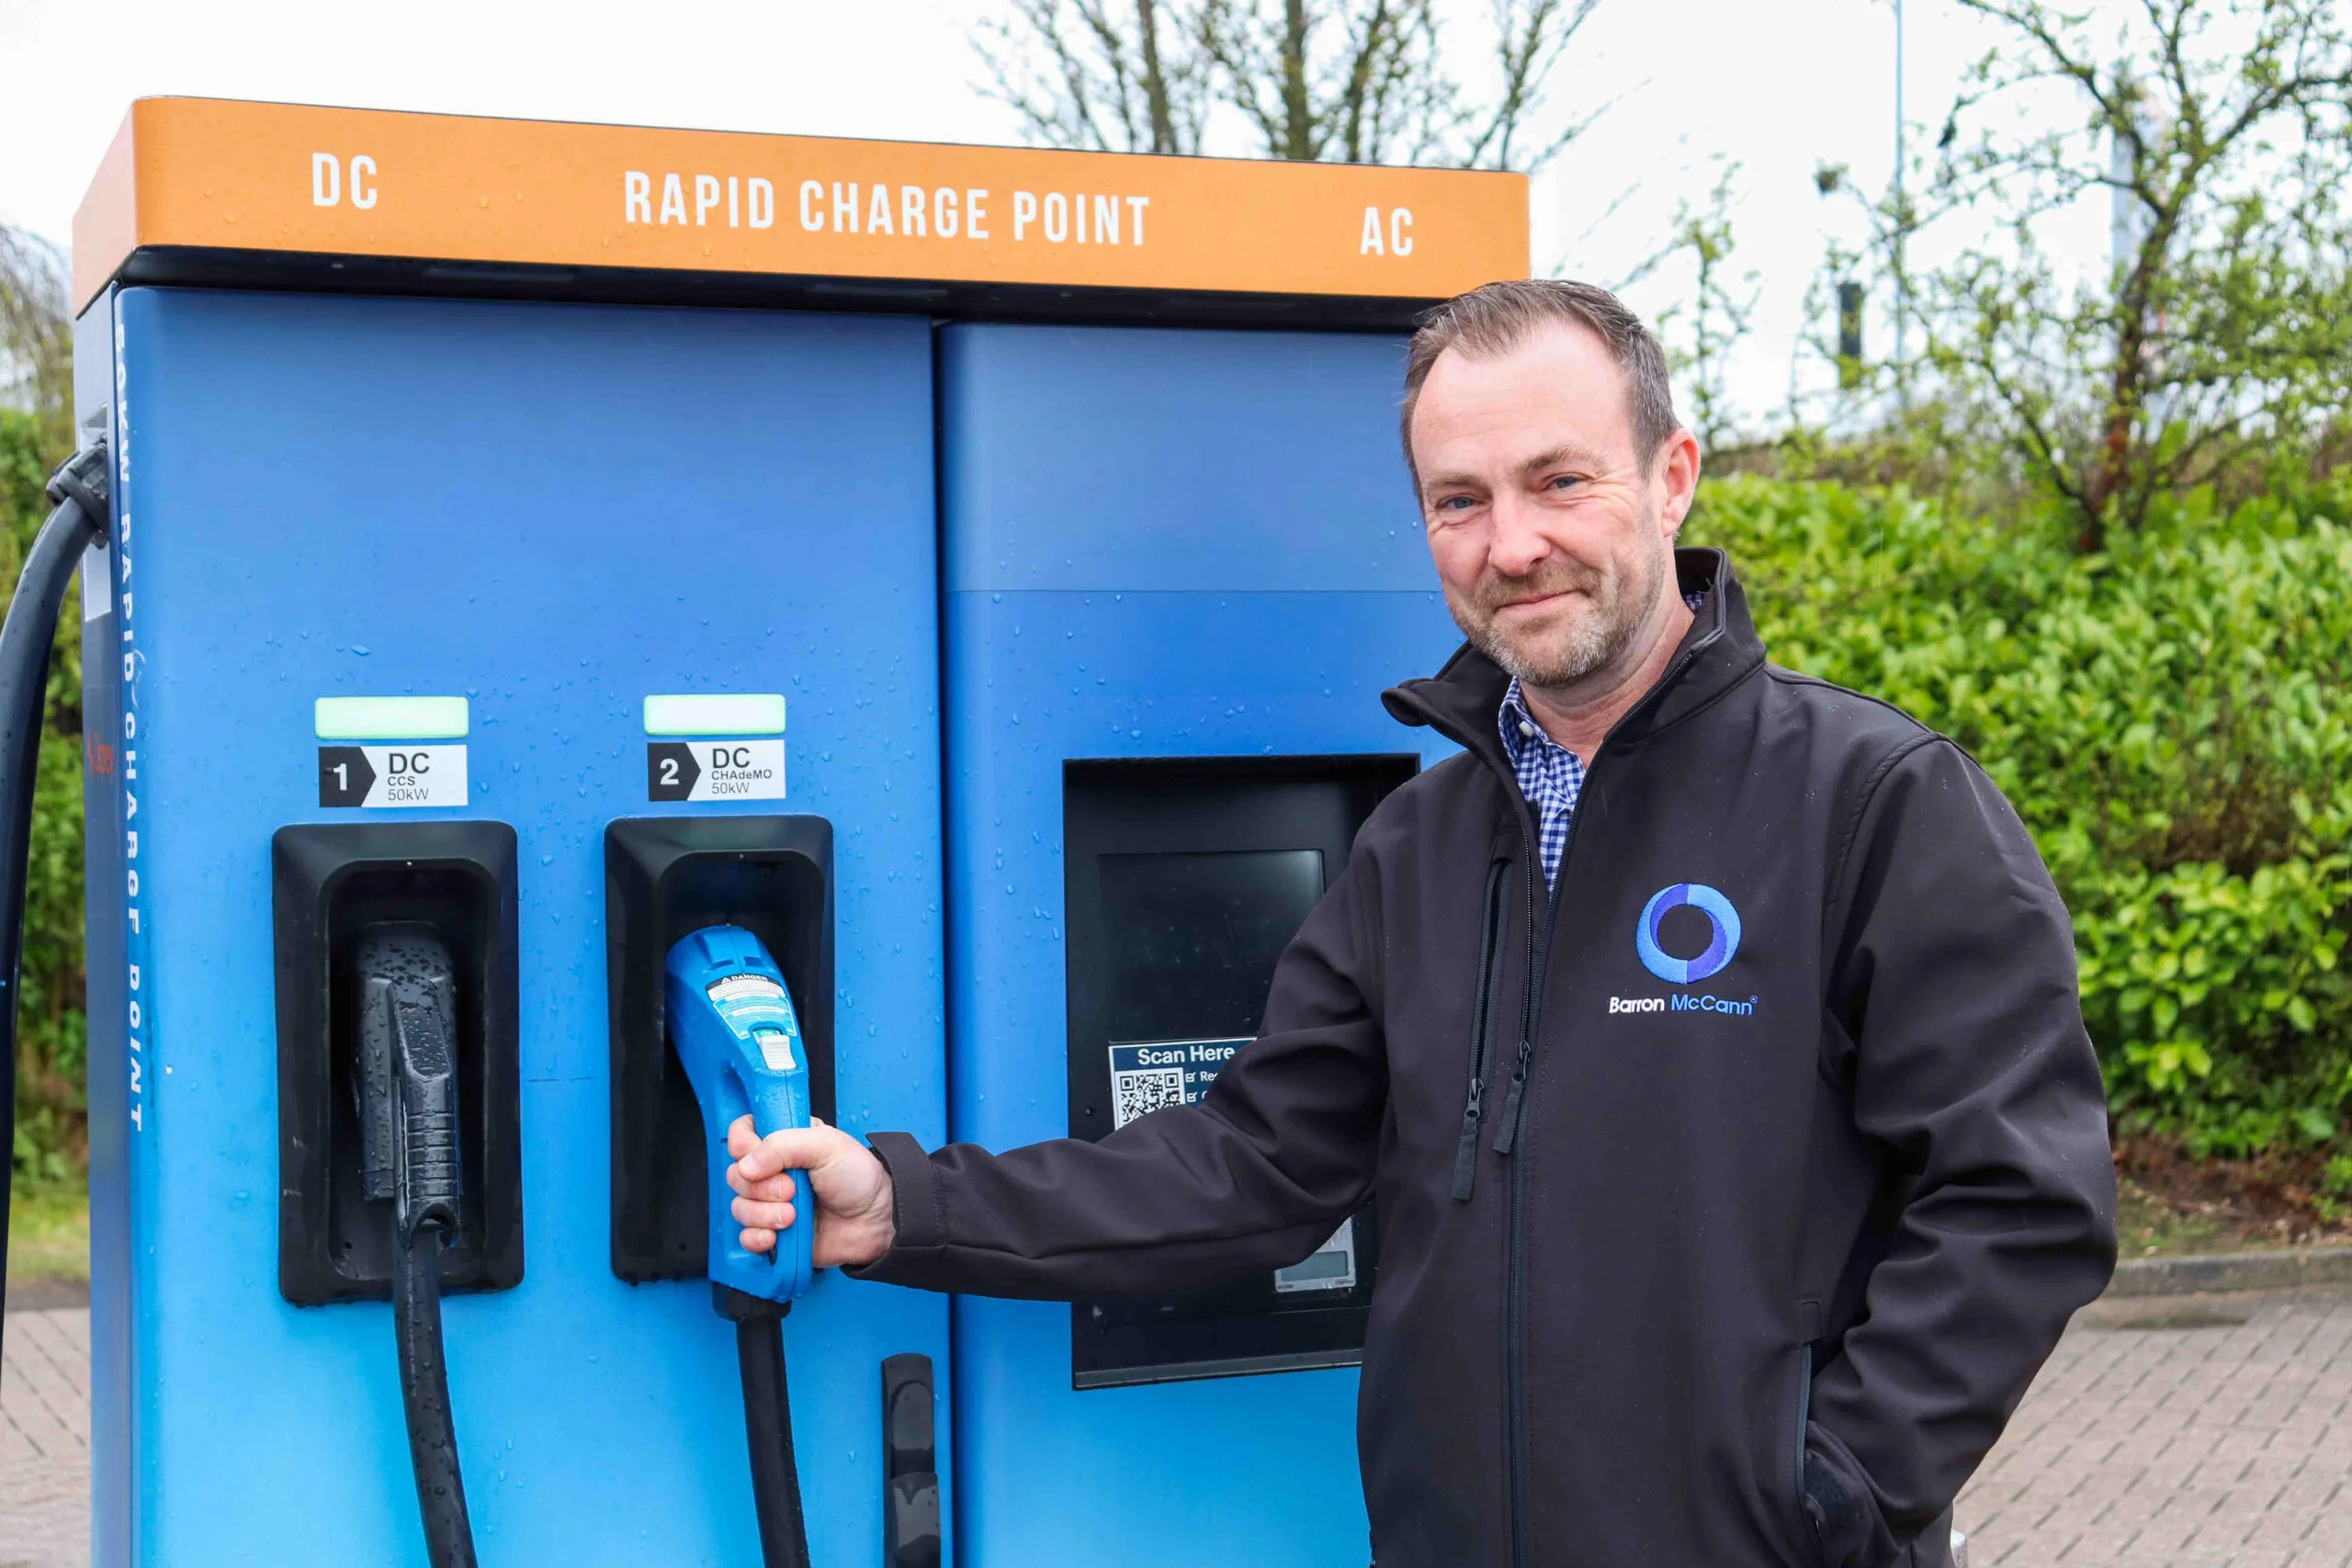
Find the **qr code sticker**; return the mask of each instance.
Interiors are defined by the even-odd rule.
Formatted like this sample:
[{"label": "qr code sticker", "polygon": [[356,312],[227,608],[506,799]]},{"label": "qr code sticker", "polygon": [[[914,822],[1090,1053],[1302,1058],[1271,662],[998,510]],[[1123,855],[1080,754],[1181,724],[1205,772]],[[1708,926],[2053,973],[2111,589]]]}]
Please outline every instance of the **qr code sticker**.
[{"label": "qr code sticker", "polygon": [[1113,1072],[1114,1129],[1154,1111],[1184,1104],[1184,1075],[1182,1067]]}]

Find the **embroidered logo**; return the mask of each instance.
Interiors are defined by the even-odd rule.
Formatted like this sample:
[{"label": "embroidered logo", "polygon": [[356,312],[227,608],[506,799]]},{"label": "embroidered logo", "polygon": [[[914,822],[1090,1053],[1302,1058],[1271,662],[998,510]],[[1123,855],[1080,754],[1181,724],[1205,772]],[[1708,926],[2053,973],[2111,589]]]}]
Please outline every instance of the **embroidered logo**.
[{"label": "embroidered logo", "polygon": [[[1636,952],[1645,969],[1660,979],[1675,986],[1695,983],[1719,973],[1732,962],[1741,942],[1741,922],[1736,910],[1725,896],[1711,886],[1688,883],[1670,886],[1655,894],[1644,908],[1636,928]],[[1686,960],[1666,953],[1659,941],[1662,921],[1667,912],[1684,906],[1696,909],[1710,920],[1711,937],[1704,950]]]}]

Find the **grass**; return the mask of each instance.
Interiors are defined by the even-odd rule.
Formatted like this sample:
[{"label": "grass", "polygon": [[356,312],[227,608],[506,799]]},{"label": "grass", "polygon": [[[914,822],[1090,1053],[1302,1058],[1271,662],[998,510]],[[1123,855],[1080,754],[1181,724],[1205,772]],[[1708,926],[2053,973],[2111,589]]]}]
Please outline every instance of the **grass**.
[{"label": "grass", "polygon": [[11,1194],[6,1266],[10,1280],[39,1279],[86,1280],[88,1274],[88,1208],[86,1193],[78,1184],[49,1183],[28,1184],[20,1176]]},{"label": "grass", "polygon": [[2203,1215],[2184,1213],[2125,1179],[2121,1185],[2119,1206],[2120,1258],[2124,1258],[2236,1251],[2264,1245],[2261,1240],[2242,1237],[2219,1221]]},{"label": "grass", "polygon": [[[2151,1159],[2143,1149],[2135,1149],[2120,1177],[2120,1251],[2123,1258],[2227,1252],[2302,1243],[2340,1244],[2352,1239],[2352,1229],[2325,1222],[2283,1224],[2271,1204],[2254,1205],[2245,1196],[2248,1184],[2223,1162],[2189,1162],[2174,1156]],[[85,1190],[79,1181],[28,1183],[20,1175],[11,1200],[7,1272],[12,1280],[45,1279],[86,1280],[88,1274],[88,1209]]]}]

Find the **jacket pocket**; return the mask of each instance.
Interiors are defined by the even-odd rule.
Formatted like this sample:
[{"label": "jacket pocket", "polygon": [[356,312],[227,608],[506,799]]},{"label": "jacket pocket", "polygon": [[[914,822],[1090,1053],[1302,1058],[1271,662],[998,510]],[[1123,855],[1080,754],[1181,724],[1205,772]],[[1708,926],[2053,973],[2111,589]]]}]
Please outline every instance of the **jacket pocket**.
[{"label": "jacket pocket", "polygon": [[1490,862],[1483,903],[1477,982],[1466,1059],[1465,1100],[1450,1195],[1456,1201],[1466,1201],[1474,1192],[1479,1135],[1483,1116],[1483,1096],[1489,1067],[1488,1057],[1490,1005],[1502,919],[1502,904],[1507,860]]},{"label": "jacket pocket", "polygon": [[1789,1459],[1778,1484],[1786,1528],[1798,1562],[1815,1568],[1825,1562],[1824,1550],[1807,1497],[1805,1483],[1811,1416],[1812,1385],[1815,1363],[1815,1343],[1810,1341],[1799,1344],[1794,1359],[1795,1384],[1783,1416],[1788,1421]]},{"label": "jacket pocket", "polygon": [[1800,1529],[1801,1539],[1809,1540],[1814,1534],[1806,1509],[1804,1481],[1810,1419],[1810,1402],[1814,1359],[1813,1346],[1808,1343],[1800,1348],[1793,1427],[1793,1466],[1790,1478],[1790,1496]]}]

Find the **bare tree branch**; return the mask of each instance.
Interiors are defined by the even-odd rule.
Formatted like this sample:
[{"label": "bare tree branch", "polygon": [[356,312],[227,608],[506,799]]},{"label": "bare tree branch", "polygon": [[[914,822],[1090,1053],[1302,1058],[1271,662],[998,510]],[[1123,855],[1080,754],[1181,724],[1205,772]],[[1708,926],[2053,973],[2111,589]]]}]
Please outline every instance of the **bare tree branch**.
[{"label": "bare tree branch", "polygon": [[1010,0],[1012,17],[982,23],[973,42],[992,80],[983,92],[1015,109],[1029,138],[1044,144],[1106,151],[1181,153],[1197,152],[1207,103],[1204,62],[1194,54],[1189,34],[1165,0]]},{"label": "bare tree branch", "polygon": [[1545,154],[1519,164],[1513,162],[1512,140],[1541,104],[1543,85],[1576,35],[1599,7],[1600,0],[1493,0],[1497,58],[1503,83],[1503,89],[1484,126],[1471,140],[1463,163],[1483,164],[1491,152],[1493,167],[1536,166],[1587,128],[1599,112],[1575,122],[1556,135]]},{"label": "bare tree branch", "polygon": [[[2352,214],[2341,192],[2352,135],[2352,42],[2328,0],[2140,0],[2106,58],[2086,42],[2088,17],[2039,0],[1959,0],[2007,37],[1971,73],[1944,126],[1930,188],[1940,211],[1912,213],[1881,203],[1872,245],[1898,265],[1902,238],[1955,217],[1972,226],[1929,290],[1913,293],[1932,363],[1963,399],[1974,389],[2043,481],[2078,508],[2085,548],[2100,548],[2109,526],[2136,527],[2163,491],[2192,482],[2252,438],[2291,439],[2338,407],[2352,361]],[[2061,288],[2037,238],[2042,223],[2101,189],[2124,196],[2113,276]],[[2041,130],[2070,102],[2086,113],[2074,129]],[[2007,220],[1987,231],[1986,209]]]},{"label": "bare tree branch", "polygon": [[1200,152],[1214,124],[1245,131],[1263,157],[1532,169],[1557,154],[1610,107],[1565,117],[1548,112],[1544,87],[1601,0],[1492,0],[1487,20],[1493,80],[1472,89],[1451,67],[1463,50],[1442,39],[1435,0],[1007,0],[1008,15],[983,24],[974,37],[995,97],[1014,108],[1028,137],[1046,144],[1125,151]]},{"label": "bare tree branch", "polygon": [[12,402],[43,417],[64,421],[71,407],[72,337],[68,273],[62,254],[46,241],[17,228],[0,224],[0,401]]}]

